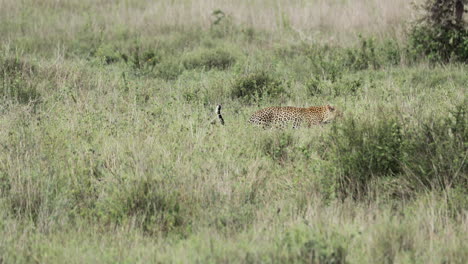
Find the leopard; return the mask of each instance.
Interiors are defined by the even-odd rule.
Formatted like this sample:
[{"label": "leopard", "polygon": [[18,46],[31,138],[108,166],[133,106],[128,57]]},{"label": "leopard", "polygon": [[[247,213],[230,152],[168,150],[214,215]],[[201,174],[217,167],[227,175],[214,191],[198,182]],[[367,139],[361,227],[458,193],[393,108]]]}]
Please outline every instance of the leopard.
[{"label": "leopard", "polygon": [[293,128],[298,128],[304,126],[309,127],[316,125],[320,125],[329,123],[339,117],[343,117],[343,113],[335,108],[334,106],[328,105],[324,105],[322,106],[300,107],[285,106],[281,107],[270,107],[259,110],[253,114],[249,120],[250,124],[258,125],[264,127],[273,127],[284,128],[292,125]]}]

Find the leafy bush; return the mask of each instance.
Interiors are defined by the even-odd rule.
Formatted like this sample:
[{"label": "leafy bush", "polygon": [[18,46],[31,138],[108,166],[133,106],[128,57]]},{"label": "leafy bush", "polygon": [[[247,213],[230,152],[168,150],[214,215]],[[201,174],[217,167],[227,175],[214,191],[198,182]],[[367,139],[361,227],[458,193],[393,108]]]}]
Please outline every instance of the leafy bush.
[{"label": "leafy bush", "polygon": [[245,100],[249,102],[257,100],[260,98],[267,96],[274,98],[278,98],[282,95],[288,96],[287,92],[284,88],[284,83],[277,79],[273,77],[268,73],[264,71],[258,71],[253,73],[241,76],[236,79],[233,86],[231,95],[235,98],[240,98]]},{"label": "leafy bush", "polygon": [[236,59],[232,54],[224,50],[220,49],[213,50],[207,50],[195,51],[186,55],[186,56],[183,60],[183,64],[186,69],[192,69],[199,68],[208,70],[211,69],[215,69],[224,70],[228,68],[235,63]]},{"label": "leafy bush", "polygon": [[424,11],[424,15],[418,20],[414,22],[409,33],[409,52],[415,57],[426,56],[431,62],[447,62],[452,59],[463,62],[468,62],[468,28],[466,22],[458,15],[459,13],[457,5],[462,1],[450,0],[446,1],[436,0],[428,0],[425,4],[418,7]]}]

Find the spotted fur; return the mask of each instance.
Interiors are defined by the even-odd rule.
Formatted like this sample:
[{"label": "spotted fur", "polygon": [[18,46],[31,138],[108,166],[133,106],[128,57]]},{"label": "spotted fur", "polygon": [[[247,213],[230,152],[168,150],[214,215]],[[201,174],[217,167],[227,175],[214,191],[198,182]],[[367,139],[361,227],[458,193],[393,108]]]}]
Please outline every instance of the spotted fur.
[{"label": "spotted fur", "polygon": [[323,106],[314,106],[305,108],[285,106],[287,107],[271,107],[259,110],[252,115],[249,122],[256,125],[267,127],[274,125],[283,128],[290,125],[295,128],[302,126],[310,127],[313,125],[318,125],[328,123],[337,117],[341,117],[342,113],[334,107],[329,105]]}]

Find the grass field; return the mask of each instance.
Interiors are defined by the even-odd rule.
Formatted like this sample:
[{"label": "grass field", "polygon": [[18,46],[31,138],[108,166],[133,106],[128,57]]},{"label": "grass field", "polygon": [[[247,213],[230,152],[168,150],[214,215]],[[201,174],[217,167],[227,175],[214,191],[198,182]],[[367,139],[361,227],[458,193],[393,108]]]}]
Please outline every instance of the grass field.
[{"label": "grass field", "polygon": [[[118,1],[0,0],[0,263],[468,263],[468,228],[467,109],[468,65],[463,63],[433,64],[411,53],[406,40],[408,27],[418,14],[407,0],[225,1],[162,1],[122,0]],[[330,104],[343,111],[345,117],[329,125],[307,128],[278,130],[253,127],[246,122],[254,111],[267,106],[288,105],[301,107]],[[226,125],[212,124],[216,104],[222,104]]]}]

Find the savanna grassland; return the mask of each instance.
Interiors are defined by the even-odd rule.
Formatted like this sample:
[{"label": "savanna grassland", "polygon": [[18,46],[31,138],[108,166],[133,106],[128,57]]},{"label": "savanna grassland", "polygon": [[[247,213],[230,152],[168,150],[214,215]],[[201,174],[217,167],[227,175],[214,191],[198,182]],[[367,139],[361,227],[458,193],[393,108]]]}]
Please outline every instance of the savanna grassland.
[{"label": "savanna grassland", "polygon": [[[468,66],[457,51],[445,62],[435,62],[430,55],[421,55],[409,32],[419,13],[407,0],[215,1],[75,0],[0,0],[0,263],[468,263],[468,229],[467,108]],[[296,129],[261,129],[247,123],[252,112],[267,106],[288,105],[301,107],[330,104],[344,112],[344,117],[329,125]],[[215,105],[222,104],[225,126],[213,122]]]}]

